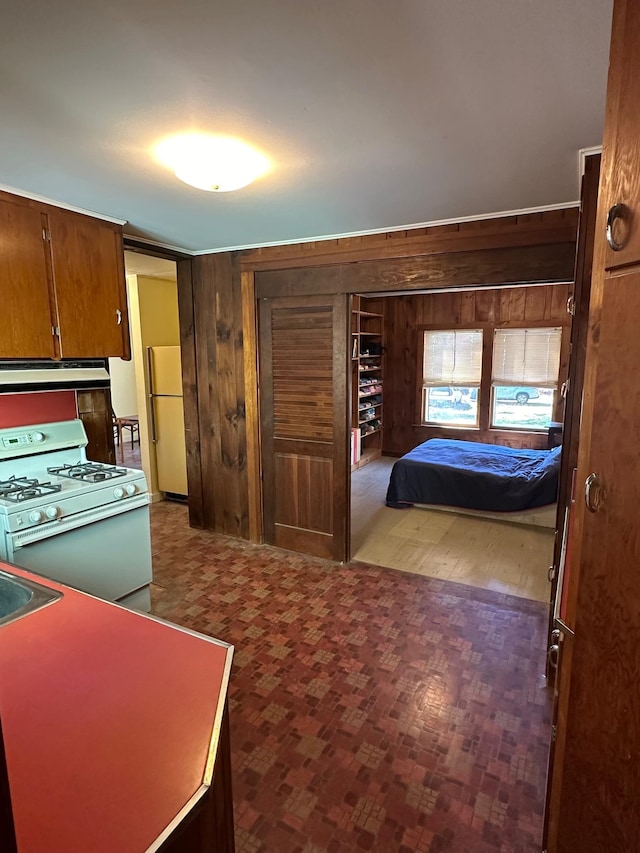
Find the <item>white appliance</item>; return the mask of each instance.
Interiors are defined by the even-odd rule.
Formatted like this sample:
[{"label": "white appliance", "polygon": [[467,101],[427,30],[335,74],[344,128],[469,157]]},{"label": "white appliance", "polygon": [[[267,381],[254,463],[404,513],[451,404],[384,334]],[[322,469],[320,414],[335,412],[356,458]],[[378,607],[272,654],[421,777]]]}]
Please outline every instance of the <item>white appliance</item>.
[{"label": "white appliance", "polygon": [[149,585],[152,579],[148,489],[143,471],[87,461],[86,453],[87,437],[81,420],[0,429],[0,558],[18,566],[100,597],[140,610],[150,610]]},{"label": "white appliance", "polygon": [[181,360],[181,346],[154,346],[147,349],[149,376],[149,397],[151,420],[151,439],[155,446],[157,469],[158,487],[161,491],[183,496],[187,495],[187,476]]}]

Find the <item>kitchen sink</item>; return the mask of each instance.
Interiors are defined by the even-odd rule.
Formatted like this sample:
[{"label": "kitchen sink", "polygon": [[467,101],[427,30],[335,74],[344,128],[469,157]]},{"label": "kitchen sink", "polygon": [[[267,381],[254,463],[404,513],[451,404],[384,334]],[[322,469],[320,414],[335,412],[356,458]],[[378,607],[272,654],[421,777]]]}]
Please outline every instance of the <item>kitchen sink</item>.
[{"label": "kitchen sink", "polygon": [[36,583],[9,574],[0,570],[0,627],[10,622],[19,619],[63,597],[61,593]]}]

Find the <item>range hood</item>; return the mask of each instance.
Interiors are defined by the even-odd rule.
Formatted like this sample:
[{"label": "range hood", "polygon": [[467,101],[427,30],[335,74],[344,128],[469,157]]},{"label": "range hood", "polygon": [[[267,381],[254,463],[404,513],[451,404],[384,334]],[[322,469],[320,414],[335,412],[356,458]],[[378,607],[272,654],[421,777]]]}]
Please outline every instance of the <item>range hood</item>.
[{"label": "range hood", "polygon": [[15,361],[0,361],[0,393],[11,393],[28,391],[65,390],[77,390],[103,388],[108,388],[110,383],[106,359],[84,360],[64,360],[56,362],[43,360]]}]

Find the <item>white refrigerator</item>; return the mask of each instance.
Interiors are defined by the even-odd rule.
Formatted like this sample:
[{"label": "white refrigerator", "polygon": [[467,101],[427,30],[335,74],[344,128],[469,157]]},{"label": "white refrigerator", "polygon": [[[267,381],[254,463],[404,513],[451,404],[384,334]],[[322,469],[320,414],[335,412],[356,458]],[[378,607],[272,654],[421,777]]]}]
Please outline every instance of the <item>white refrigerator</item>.
[{"label": "white refrigerator", "polygon": [[158,479],[158,487],[161,491],[179,495],[187,495],[187,474],[180,346],[156,346],[147,348],[149,375],[149,394],[152,441],[155,447]]}]

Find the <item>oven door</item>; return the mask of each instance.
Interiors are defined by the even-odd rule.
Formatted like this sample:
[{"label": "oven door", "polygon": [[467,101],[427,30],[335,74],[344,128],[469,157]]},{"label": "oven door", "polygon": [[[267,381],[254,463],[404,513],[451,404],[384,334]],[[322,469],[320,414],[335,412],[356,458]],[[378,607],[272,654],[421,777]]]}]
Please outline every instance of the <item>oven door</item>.
[{"label": "oven door", "polygon": [[149,584],[152,578],[148,496],[144,495],[111,508],[108,517],[94,511],[61,519],[27,531],[7,534],[7,558],[9,562],[38,574],[108,600],[116,601]]}]

